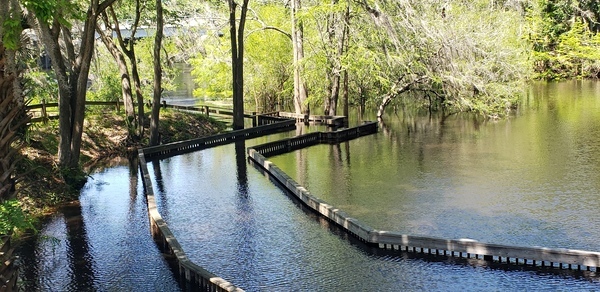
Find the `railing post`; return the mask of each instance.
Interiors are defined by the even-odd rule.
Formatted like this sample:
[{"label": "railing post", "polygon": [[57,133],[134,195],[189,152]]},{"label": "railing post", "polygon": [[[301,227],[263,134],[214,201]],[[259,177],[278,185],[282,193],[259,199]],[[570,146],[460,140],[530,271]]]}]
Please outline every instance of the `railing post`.
[{"label": "railing post", "polygon": [[162,102],[162,106],[163,108],[167,108],[167,103],[164,99]]},{"label": "railing post", "polygon": [[253,117],[252,118],[252,127],[256,127],[257,126],[257,122],[258,116],[257,118],[256,112],[252,112]]},{"label": "railing post", "polygon": [[116,107],[117,113],[120,113],[120,102],[118,99],[116,102]]},{"label": "railing post", "polygon": [[42,99],[42,106],[41,111],[42,121],[45,123],[49,122],[48,121],[47,111],[46,107],[46,103],[45,99]]},{"label": "railing post", "polygon": [[209,107],[208,106],[204,106],[204,108],[207,118],[209,115]]}]

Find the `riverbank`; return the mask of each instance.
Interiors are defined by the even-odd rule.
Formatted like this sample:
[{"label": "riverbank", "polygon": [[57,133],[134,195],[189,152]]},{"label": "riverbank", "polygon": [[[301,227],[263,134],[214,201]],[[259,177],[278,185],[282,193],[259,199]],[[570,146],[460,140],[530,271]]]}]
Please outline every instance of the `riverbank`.
[{"label": "riverbank", "polygon": [[[21,149],[22,159],[18,164],[17,198],[21,203],[24,210],[34,218],[51,214],[61,205],[76,203],[80,191],[68,185],[65,181],[58,166],[57,160],[59,137],[57,121],[50,121],[44,124],[40,123],[32,125],[27,133],[25,146]],[[124,114],[108,109],[92,111],[86,116],[81,153],[81,164],[85,173],[89,173],[94,168],[120,160],[135,152],[139,146],[145,145],[147,138],[138,143],[128,139]],[[211,135],[223,131],[227,126],[203,115],[182,112],[173,110],[163,109],[161,113],[159,128],[161,143],[166,143]],[[149,122],[144,128],[149,128]]]}]

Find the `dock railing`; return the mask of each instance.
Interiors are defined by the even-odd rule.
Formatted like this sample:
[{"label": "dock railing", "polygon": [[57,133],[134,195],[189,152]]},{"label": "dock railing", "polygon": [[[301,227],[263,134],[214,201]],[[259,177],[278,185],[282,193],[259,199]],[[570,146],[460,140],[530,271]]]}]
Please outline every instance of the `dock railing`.
[{"label": "dock railing", "polygon": [[377,230],[367,225],[336,207],[315,196],[265,157],[280,154],[321,143],[334,142],[364,134],[370,125],[366,124],[360,127],[335,132],[313,133],[301,136],[255,146],[247,149],[248,155],[255,165],[263,169],[267,175],[273,178],[305,205],[365,243],[384,249],[398,250],[466,258],[474,258],[511,264],[528,264],[534,266],[574,269],[583,269],[600,271],[600,252],[558,248],[511,246],[479,242],[471,239],[448,239],[424,236],[410,235],[392,231]]},{"label": "dock railing", "polygon": [[147,165],[147,160],[167,157],[230,143],[238,139],[246,139],[283,131],[296,129],[295,121],[287,119],[280,122],[201,138],[138,149],[139,164],[143,178],[144,192],[147,200],[152,236],[160,249],[173,257],[182,284],[194,291],[243,291],[242,289],[208,271],[190,260],[162,217],[157,207],[154,195],[153,188]]},{"label": "dock railing", "polygon": [[254,150],[267,157],[288,152],[322,143],[333,144],[370,134],[377,133],[378,127],[377,122],[365,122],[364,124],[359,126],[330,132],[316,132],[280,140],[259,145],[252,147]]},{"label": "dock railing", "polygon": [[155,146],[148,147],[144,148],[145,157],[150,159],[175,155],[226,144],[240,138],[251,138],[273,133],[278,131],[293,130],[296,126],[294,120],[287,119],[279,122],[235,131],[194,139]]},{"label": "dock railing", "polygon": [[143,149],[139,149],[138,155],[145,195],[147,199],[148,211],[150,222],[151,234],[160,250],[173,256],[175,263],[174,265],[178,272],[180,281],[184,286],[188,287],[193,291],[244,291],[231,283],[205,269],[189,260],[183,249],[160,214],[157,207],[152,184],[147,166],[146,158]]}]

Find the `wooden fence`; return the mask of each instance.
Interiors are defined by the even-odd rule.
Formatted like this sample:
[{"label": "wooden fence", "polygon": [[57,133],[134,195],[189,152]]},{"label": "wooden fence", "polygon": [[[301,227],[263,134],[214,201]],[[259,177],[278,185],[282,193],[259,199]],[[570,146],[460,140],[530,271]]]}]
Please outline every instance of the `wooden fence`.
[{"label": "wooden fence", "polygon": [[[555,248],[510,246],[484,243],[469,239],[446,239],[433,237],[409,235],[391,231],[377,230],[348,215],[348,214],[313,195],[305,188],[290,177],[273,163],[267,160],[265,156],[291,151],[316,144],[317,139],[321,144],[323,138],[314,133],[298,137],[256,146],[248,149],[248,155],[254,163],[264,169],[267,175],[276,179],[281,185],[312,210],[338,225],[349,233],[366,243],[384,249],[399,250],[457,257],[473,258],[515,264],[529,264],[534,266],[576,269],[584,268],[588,270],[593,267],[596,272],[600,271],[600,253],[596,252],[579,250]],[[331,137],[339,138],[332,132]],[[347,131],[349,136],[353,136],[351,131]],[[358,134],[364,132],[358,130]]]},{"label": "wooden fence", "polygon": [[[218,117],[233,117],[233,111],[231,108],[212,106],[205,105],[197,106],[184,106],[167,104],[164,100],[161,106],[164,108],[172,108],[178,110],[189,111],[204,114],[208,116],[212,115]],[[51,115],[50,112],[57,112],[57,110],[52,111],[49,109],[58,108],[58,103],[48,103],[42,100],[43,103],[27,106],[27,108],[33,115],[30,123],[42,122],[55,119],[58,119],[58,114]],[[113,106],[118,112],[123,105],[123,101],[86,101],[86,106]],[[244,113],[244,117],[255,119],[255,114]]]},{"label": "wooden fence", "polygon": [[[52,115],[48,112],[56,112],[58,111],[49,111],[49,109],[58,108],[58,103],[48,103],[43,100],[41,104],[30,105],[26,106],[30,113],[33,113],[33,117],[31,118],[30,123],[43,122],[50,120],[58,119],[58,114]],[[122,106],[122,102],[116,101],[87,101],[85,106],[114,106],[118,112]]]}]

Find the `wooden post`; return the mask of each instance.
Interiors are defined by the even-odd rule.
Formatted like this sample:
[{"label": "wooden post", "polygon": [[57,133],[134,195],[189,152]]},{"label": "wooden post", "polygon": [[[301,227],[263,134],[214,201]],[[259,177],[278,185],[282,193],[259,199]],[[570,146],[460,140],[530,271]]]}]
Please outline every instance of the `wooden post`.
[{"label": "wooden post", "polygon": [[117,113],[120,113],[120,102],[118,99],[116,102],[116,107]]},{"label": "wooden post", "polygon": [[42,99],[42,103],[41,114],[43,122],[46,123],[48,122],[48,118],[47,114],[46,103],[45,99]]},{"label": "wooden post", "polygon": [[206,106],[204,108],[206,116],[208,117],[210,115],[209,112],[209,108],[210,107]]},{"label": "wooden post", "polygon": [[167,108],[167,104],[165,100],[162,101],[162,106],[163,108]]},{"label": "wooden post", "polygon": [[257,118],[258,118],[256,114],[256,112],[252,112],[253,117],[252,120],[252,127],[256,127],[257,125]]}]

